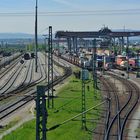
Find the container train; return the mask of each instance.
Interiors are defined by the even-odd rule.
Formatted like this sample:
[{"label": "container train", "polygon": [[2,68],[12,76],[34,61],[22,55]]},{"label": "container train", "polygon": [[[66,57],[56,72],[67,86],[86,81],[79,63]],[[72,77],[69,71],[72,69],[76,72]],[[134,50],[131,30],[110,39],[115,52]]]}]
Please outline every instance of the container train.
[{"label": "container train", "polygon": [[129,58],[126,56],[118,55],[116,58],[116,68],[125,69],[126,69],[128,65],[129,69],[133,69],[132,70],[136,69],[140,66],[140,62],[139,64],[140,60],[137,58]]},{"label": "container train", "polygon": [[[126,69],[129,62],[129,68],[132,70],[134,70],[138,68],[139,66],[140,68],[140,59],[134,58],[129,58],[128,60],[126,56],[119,55],[117,56],[113,55],[107,56],[109,55],[97,55],[96,58],[96,68],[99,69],[103,69],[108,70],[112,68],[122,69]],[[90,59],[87,58],[83,55],[79,55],[79,57],[74,55],[71,55],[67,53],[68,54],[64,54],[59,57],[61,57],[66,60],[78,66],[83,66],[91,70],[93,67],[93,60],[92,56]]]}]

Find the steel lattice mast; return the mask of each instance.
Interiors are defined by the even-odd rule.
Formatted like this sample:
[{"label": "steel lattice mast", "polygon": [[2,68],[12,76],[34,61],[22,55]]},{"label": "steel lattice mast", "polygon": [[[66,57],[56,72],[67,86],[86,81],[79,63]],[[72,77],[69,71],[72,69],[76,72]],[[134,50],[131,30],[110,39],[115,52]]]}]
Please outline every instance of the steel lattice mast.
[{"label": "steel lattice mast", "polygon": [[54,106],[54,100],[53,97],[54,99],[53,90],[53,55],[52,40],[52,26],[49,26],[49,31],[48,46],[48,108],[53,108]]},{"label": "steel lattice mast", "polygon": [[46,126],[47,122],[47,117],[48,115],[46,107],[46,101],[45,90],[45,86],[37,86],[37,92],[36,107],[36,140],[45,140],[47,139],[46,134],[47,130]]}]

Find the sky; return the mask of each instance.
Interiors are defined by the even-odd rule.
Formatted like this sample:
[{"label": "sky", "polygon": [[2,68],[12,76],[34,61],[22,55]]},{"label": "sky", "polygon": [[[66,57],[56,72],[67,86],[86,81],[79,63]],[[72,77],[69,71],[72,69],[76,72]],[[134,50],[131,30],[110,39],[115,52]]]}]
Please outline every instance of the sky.
[{"label": "sky", "polygon": [[[111,29],[122,29],[124,28],[129,29],[140,30],[140,0],[38,0],[38,34],[44,34],[48,32],[47,27],[52,25],[53,29],[53,33],[59,30],[76,31],[91,31],[98,30],[104,26],[108,26]],[[4,32],[13,33],[18,32],[29,33],[34,34],[34,25],[35,17],[34,19],[35,4],[35,0],[0,0],[0,32]]]}]

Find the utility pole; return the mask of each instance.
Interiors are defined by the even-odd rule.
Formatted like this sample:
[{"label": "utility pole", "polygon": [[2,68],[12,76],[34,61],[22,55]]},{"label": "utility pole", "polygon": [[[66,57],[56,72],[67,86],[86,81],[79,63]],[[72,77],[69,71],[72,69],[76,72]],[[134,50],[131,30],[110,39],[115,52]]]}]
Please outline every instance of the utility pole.
[{"label": "utility pole", "polygon": [[35,14],[35,72],[37,72],[37,66],[38,68],[37,63],[37,59],[38,55],[37,57],[38,44],[38,39],[37,30],[38,24],[37,26],[38,21],[37,18],[38,14],[37,16],[38,12],[38,0],[36,0]]},{"label": "utility pole", "polygon": [[46,37],[45,39],[45,69],[46,81],[47,84],[47,44],[49,43],[46,43],[47,39]]},{"label": "utility pole", "polygon": [[48,108],[54,108],[54,102],[53,87],[53,55],[52,40],[52,26],[49,26],[49,31],[48,46]]}]

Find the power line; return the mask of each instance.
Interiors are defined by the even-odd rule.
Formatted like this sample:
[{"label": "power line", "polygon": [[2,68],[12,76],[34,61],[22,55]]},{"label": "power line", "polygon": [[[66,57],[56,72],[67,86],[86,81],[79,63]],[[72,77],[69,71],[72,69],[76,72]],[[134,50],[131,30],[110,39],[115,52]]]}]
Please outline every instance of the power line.
[{"label": "power line", "polygon": [[[39,12],[38,13],[39,16],[90,16],[94,15],[92,16],[96,15],[94,16],[98,15],[96,16],[109,15],[135,15],[140,14],[140,9],[126,9],[122,10],[97,10],[89,11],[91,10],[83,11],[64,11],[60,12],[60,11],[49,12],[45,11]],[[34,16],[34,12],[9,12],[7,13],[8,12],[3,13],[5,12],[1,12],[0,15],[1,16],[21,16],[19,17],[26,16]]]},{"label": "power line", "polygon": [[[115,16],[119,15],[123,16],[121,15],[140,15],[140,12],[136,12],[138,13],[111,13],[97,14],[55,14],[51,15],[47,14],[39,14],[37,15],[41,17],[52,16],[110,16],[115,15],[113,16],[117,15]],[[33,16],[31,17],[35,16],[30,14],[22,15],[12,15],[14,14],[4,15],[0,14],[0,17],[30,17]]]},{"label": "power line", "polygon": [[[71,11],[41,11],[38,13],[46,14],[46,13],[50,14],[57,13],[79,13],[94,12],[126,12],[130,11],[128,12],[140,11],[140,9],[121,9],[117,10],[89,10],[77,11],[79,10]],[[28,12],[30,11],[26,12],[0,12],[2,14],[34,14],[34,12]]]}]

